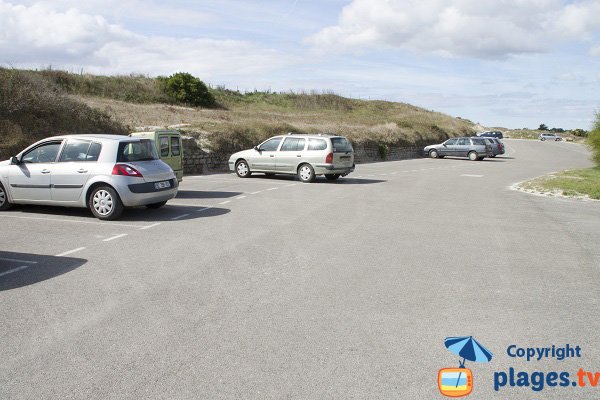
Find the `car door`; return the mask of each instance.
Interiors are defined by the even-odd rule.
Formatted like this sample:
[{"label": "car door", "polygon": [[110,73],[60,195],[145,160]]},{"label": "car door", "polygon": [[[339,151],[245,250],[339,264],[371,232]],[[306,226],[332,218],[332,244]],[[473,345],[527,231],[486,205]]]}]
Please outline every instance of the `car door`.
[{"label": "car door", "polygon": [[56,160],[63,140],[52,140],[41,143],[23,153],[19,159],[19,163],[10,166],[8,176],[8,180],[12,197],[15,202],[51,202],[51,174],[56,164]]},{"label": "car door", "polygon": [[457,141],[457,139],[453,138],[454,139],[449,139],[440,146],[437,150],[438,150],[438,154],[444,156],[453,156],[454,154],[455,149]]},{"label": "car door", "polygon": [[466,157],[468,153],[471,146],[471,142],[469,138],[459,138],[457,142],[456,146],[454,146],[455,150],[454,151],[454,155],[460,157]]},{"label": "car door", "polygon": [[298,165],[302,159],[302,153],[304,149],[306,141],[305,138],[293,137],[286,137],[275,157],[276,161],[276,168],[278,172],[295,173]]},{"label": "car door", "polygon": [[275,155],[283,137],[275,137],[270,139],[269,139],[258,146],[248,161],[250,164],[250,169],[256,171],[276,172],[276,164]]},{"label": "car door", "polygon": [[51,178],[51,189],[53,202],[66,203],[72,203],[79,202],[83,189],[90,175],[91,169],[97,161],[100,153],[101,147],[100,143],[76,139],[69,139],[63,147],[58,162],[54,167]]}]

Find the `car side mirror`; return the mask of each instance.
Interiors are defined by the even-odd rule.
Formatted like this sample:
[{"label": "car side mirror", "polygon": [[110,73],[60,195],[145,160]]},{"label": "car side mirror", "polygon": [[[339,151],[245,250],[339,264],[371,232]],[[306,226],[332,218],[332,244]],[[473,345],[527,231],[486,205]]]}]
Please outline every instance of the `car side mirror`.
[{"label": "car side mirror", "polygon": [[444,143],[443,146],[446,147],[447,147],[447,144]]},{"label": "car side mirror", "polygon": [[259,152],[261,152],[262,151],[259,146],[255,146],[254,149],[255,150]]},{"label": "car side mirror", "polygon": [[20,161],[16,156],[12,156],[10,160],[12,165],[19,165],[20,163]]}]

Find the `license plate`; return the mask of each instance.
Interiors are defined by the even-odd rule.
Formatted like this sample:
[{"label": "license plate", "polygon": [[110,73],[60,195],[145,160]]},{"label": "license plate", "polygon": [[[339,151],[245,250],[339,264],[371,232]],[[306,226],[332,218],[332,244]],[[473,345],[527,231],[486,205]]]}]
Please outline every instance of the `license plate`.
[{"label": "license plate", "polygon": [[162,181],[164,182],[159,182],[155,183],[155,188],[158,189],[162,189],[171,187],[171,185],[169,181]]}]

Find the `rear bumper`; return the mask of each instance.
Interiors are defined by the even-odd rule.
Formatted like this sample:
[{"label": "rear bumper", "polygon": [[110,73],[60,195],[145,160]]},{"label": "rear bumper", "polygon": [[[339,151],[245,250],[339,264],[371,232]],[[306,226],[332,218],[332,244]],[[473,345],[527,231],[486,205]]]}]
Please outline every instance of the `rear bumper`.
[{"label": "rear bumper", "polygon": [[176,196],[178,191],[178,180],[173,178],[168,181],[172,184],[169,188],[156,189],[155,182],[115,185],[115,187],[125,207],[141,206],[170,200]]},{"label": "rear bumper", "polygon": [[343,176],[347,175],[355,170],[355,163],[350,167],[343,167],[337,166],[333,164],[316,164],[312,166],[314,167],[315,175],[334,174],[339,174]]}]

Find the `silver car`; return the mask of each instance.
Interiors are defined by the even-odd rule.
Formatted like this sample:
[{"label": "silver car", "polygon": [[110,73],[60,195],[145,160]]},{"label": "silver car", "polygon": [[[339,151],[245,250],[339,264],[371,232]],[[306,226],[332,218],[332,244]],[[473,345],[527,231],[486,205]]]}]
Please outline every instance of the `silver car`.
[{"label": "silver car", "polygon": [[458,157],[468,157],[471,161],[482,160],[486,157],[492,157],[493,153],[492,146],[488,143],[487,143],[485,138],[477,137],[461,137],[459,138],[452,138],[440,144],[426,146],[424,149],[424,155],[433,158],[443,158],[447,156]]},{"label": "silver car", "polygon": [[0,162],[0,211],[6,210],[13,204],[33,204],[75,207],[88,207],[98,219],[111,220],[118,218],[125,207],[144,206],[151,208],[158,208],[177,195],[178,182],[172,169],[158,158],[153,141],[144,139],[113,135],[71,135],[47,138],[32,145],[10,160]]},{"label": "silver car", "polygon": [[553,141],[561,141],[562,139],[562,137],[554,133],[542,133],[539,135],[539,139],[542,141],[550,140]]},{"label": "silver car", "polygon": [[341,176],[345,176],[355,170],[354,157],[354,151],[351,144],[345,137],[325,134],[310,135],[288,134],[289,135],[276,136],[269,139],[251,149],[235,153],[229,158],[229,168],[242,178],[248,177],[255,172],[264,173],[268,175],[281,174],[297,175],[302,182],[311,182],[319,175],[323,175],[329,180],[336,180]]}]

